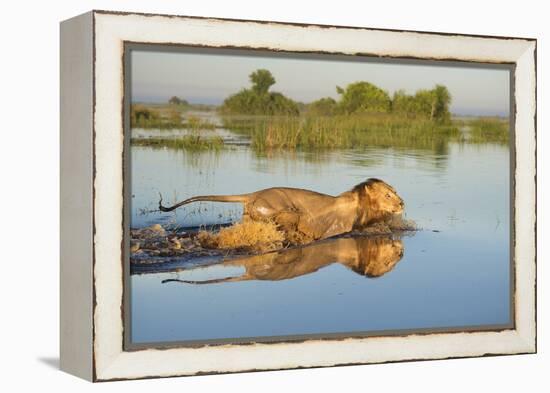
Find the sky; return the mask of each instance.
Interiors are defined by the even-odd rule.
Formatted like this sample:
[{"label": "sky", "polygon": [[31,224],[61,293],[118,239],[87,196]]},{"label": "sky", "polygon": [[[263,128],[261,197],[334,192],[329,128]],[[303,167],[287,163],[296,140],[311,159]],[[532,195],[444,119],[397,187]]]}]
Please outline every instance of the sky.
[{"label": "sky", "polygon": [[353,82],[366,81],[374,84],[387,91],[390,95],[401,88],[411,95],[419,89],[431,89],[437,84],[444,84],[451,93],[452,99],[450,110],[456,115],[508,116],[509,112],[510,88],[509,71],[505,69],[457,66],[391,63],[354,57],[335,57],[328,55],[307,58],[298,54],[283,57],[263,52],[226,51],[220,54],[219,50],[184,52],[167,52],[148,50],[131,50],[131,92],[132,102],[167,102],[170,97],[177,96],[195,104],[221,104],[226,97],[244,88],[250,87],[249,74],[260,68],[268,69],[276,79],[276,84],[271,87],[271,91],[277,91],[295,100],[307,103],[323,97],[332,97],[337,99],[336,86],[344,87]]}]

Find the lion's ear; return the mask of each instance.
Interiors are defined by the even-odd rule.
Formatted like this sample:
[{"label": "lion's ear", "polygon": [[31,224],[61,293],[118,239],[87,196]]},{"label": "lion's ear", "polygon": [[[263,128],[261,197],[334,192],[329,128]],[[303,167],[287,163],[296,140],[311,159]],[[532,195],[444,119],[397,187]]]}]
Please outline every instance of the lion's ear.
[{"label": "lion's ear", "polygon": [[372,185],[373,184],[365,184],[364,189],[365,193],[370,197],[374,191]]}]

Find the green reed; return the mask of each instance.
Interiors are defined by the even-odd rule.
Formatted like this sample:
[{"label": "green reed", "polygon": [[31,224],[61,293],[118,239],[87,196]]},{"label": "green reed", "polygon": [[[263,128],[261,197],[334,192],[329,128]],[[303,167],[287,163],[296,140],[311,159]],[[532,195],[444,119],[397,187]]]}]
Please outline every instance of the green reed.
[{"label": "green reed", "polygon": [[157,137],[145,138],[131,138],[131,144],[135,146],[144,146],[156,148],[162,148],[181,149],[191,151],[220,150],[224,148],[224,142],[222,138],[217,136],[210,137],[206,137],[193,133],[195,134],[181,136],[176,138],[161,138]]},{"label": "green reed", "polygon": [[393,115],[342,115],[340,116],[291,116],[287,117],[237,116],[223,118],[224,127],[236,132],[250,137],[252,148],[258,152],[281,149],[290,150],[314,150],[356,148],[371,146],[382,147],[405,147],[432,148],[443,140],[458,139],[460,135],[459,129],[451,124],[441,124],[427,120],[410,119]]},{"label": "green reed", "polygon": [[469,136],[468,141],[472,143],[490,143],[507,144],[509,143],[510,129],[510,125],[508,119],[494,118],[479,118],[469,121],[467,121],[465,125],[469,128]]},{"label": "green reed", "polygon": [[172,105],[149,105],[135,104],[131,106],[130,118],[131,128],[158,129],[186,129],[191,131],[212,130],[216,128],[214,124],[206,120],[196,116],[186,114],[185,107]]}]

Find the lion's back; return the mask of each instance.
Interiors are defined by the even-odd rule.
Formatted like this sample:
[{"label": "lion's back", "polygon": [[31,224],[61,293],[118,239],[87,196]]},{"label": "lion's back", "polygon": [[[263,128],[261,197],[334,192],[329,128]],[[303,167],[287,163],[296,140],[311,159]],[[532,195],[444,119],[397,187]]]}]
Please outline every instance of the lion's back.
[{"label": "lion's back", "polygon": [[335,197],[313,191],[298,188],[280,187],[274,187],[257,192],[255,196],[257,200],[261,200],[268,203],[272,207],[282,209],[291,208],[297,210],[301,210],[319,207],[319,204],[329,203]]}]

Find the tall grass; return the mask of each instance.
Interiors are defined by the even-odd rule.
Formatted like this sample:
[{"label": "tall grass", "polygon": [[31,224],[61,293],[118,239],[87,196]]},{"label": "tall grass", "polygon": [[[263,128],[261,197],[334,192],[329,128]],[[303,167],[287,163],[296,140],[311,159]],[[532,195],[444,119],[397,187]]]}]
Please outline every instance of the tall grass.
[{"label": "tall grass", "polygon": [[192,131],[205,130],[214,130],[216,126],[208,121],[192,115],[184,115],[186,106],[166,105],[155,105],[157,106],[147,105],[135,104],[131,106],[130,121],[132,128],[159,129],[187,129]]},{"label": "tall grass", "polygon": [[478,118],[465,123],[469,128],[469,136],[468,141],[472,143],[490,143],[507,144],[509,143],[510,127],[508,119],[494,118]]},{"label": "tall grass", "polygon": [[145,138],[135,138],[131,139],[131,144],[135,146],[146,146],[155,148],[164,148],[181,149],[191,151],[220,150],[225,146],[222,138],[217,136],[211,137],[206,137],[196,134],[191,135],[186,135],[175,138],[161,138],[157,137]]},{"label": "tall grass", "polygon": [[[409,148],[439,152],[447,148],[449,140],[467,143],[490,143],[507,144],[509,140],[509,123],[507,119],[497,118],[484,118],[466,119],[443,122],[393,113],[366,113],[346,115],[336,114],[329,116],[305,113],[300,115],[222,115],[223,127],[248,138],[252,148],[257,154],[266,155],[279,151],[305,151],[316,152],[332,150],[369,147],[396,148]],[[167,129],[186,129],[191,131],[191,135],[175,138],[158,137],[132,140],[133,145],[174,148],[198,151],[205,150],[221,150],[225,145],[220,137],[203,137],[201,131],[216,129],[216,125],[197,116],[175,110],[173,106],[148,106],[132,105],[132,127]],[[459,128],[463,128],[467,131],[464,135]]]},{"label": "tall grass", "polygon": [[250,137],[252,148],[258,152],[281,149],[290,150],[314,150],[352,148],[371,146],[384,147],[408,147],[433,148],[441,142],[454,138],[458,139],[460,132],[457,127],[450,125],[443,125],[427,120],[413,120],[393,115],[369,114],[370,115],[328,116],[322,117],[318,116],[264,117],[260,116],[234,117],[223,117],[224,127],[236,132]]}]

